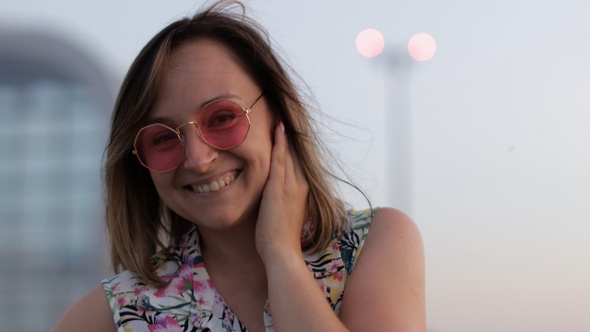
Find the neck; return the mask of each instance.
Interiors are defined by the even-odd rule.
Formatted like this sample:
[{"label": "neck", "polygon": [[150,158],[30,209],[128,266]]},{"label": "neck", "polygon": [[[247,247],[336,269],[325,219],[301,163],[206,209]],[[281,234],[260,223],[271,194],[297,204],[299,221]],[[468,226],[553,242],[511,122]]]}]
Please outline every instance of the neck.
[{"label": "neck", "polygon": [[230,229],[218,230],[199,230],[201,237],[201,249],[204,261],[208,269],[215,268],[220,268],[224,270],[231,268],[265,270],[255,245],[255,221],[241,223],[237,226]]}]

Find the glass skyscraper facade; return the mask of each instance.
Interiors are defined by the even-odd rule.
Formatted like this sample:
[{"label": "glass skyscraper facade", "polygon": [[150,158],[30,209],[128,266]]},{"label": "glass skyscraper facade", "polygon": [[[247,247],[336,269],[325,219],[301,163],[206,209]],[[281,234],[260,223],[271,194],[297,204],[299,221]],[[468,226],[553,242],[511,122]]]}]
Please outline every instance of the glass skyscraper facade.
[{"label": "glass skyscraper facade", "polygon": [[[37,36],[19,36],[7,42],[7,38],[0,39],[0,149],[0,320],[0,331],[47,331],[72,302],[98,283],[105,271],[107,251],[104,232],[101,169],[112,100],[105,100],[104,86],[81,75],[95,69],[87,59],[66,63],[61,62],[81,55],[63,44],[57,45],[50,40]],[[28,43],[52,45],[52,52],[28,55],[32,49]]]}]

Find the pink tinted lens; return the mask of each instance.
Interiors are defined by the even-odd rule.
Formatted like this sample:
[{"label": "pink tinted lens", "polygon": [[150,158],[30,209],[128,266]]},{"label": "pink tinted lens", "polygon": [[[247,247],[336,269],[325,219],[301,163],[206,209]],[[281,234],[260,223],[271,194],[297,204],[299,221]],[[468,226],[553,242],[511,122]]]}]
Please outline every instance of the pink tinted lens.
[{"label": "pink tinted lens", "polygon": [[249,130],[250,125],[249,120],[241,106],[233,102],[225,100],[220,100],[206,106],[201,113],[198,123],[198,127],[205,141],[212,146],[221,149],[229,149],[235,147],[243,142]]},{"label": "pink tinted lens", "polygon": [[171,170],[178,166],[183,157],[183,146],[175,131],[165,125],[159,124],[152,124],[141,129],[136,138],[135,144],[135,148],[139,161],[148,168],[158,172],[163,172]]}]

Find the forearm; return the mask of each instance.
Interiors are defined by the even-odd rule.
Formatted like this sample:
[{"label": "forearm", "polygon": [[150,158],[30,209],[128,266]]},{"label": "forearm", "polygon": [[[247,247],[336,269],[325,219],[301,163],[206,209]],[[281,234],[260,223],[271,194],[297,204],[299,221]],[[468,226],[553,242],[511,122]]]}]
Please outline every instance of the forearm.
[{"label": "forearm", "polygon": [[301,254],[293,253],[287,254],[283,253],[276,256],[271,263],[265,263],[267,276],[270,309],[276,332],[295,331],[347,331],[328,303],[322,291],[310,273]]}]

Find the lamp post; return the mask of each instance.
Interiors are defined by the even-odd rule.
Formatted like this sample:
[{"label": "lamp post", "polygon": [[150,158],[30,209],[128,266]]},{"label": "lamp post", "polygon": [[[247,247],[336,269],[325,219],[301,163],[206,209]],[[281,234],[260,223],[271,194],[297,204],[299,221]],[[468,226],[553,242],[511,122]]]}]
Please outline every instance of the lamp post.
[{"label": "lamp post", "polygon": [[412,212],[412,130],[411,107],[411,81],[412,61],[398,44],[392,50],[384,54],[385,61],[381,62],[385,65],[386,85],[385,131],[386,145],[387,181],[388,203],[408,213]]},{"label": "lamp post", "polygon": [[[381,64],[385,66],[386,98],[385,130],[386,148],[386,183],[388,195],[387,200],[390,205],[412,214],[412,159],[411,79],[412,75],[413,61],[428,61],[433,57],[436,51],[436,45],[431,35],[424,33],[419,33],[411,37],[407,45],[407,53],[402,45],[396,45],[383,54]],[[380,32],[374,29],[367,29],[360,32],[356,41],[358,52],[367,57],[376,57],[383,53],[384,45],[384,39]]]}]

